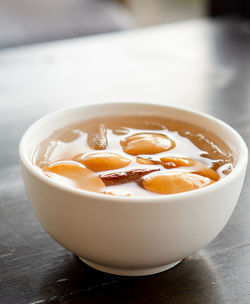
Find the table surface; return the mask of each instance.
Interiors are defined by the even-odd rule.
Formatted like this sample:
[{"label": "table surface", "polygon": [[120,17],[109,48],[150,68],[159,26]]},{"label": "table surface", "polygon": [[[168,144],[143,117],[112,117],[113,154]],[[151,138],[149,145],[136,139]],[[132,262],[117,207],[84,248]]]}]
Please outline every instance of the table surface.
[{"label": "table surface", "polygon": [[125,101],[152,102],[185,106],[211,114],[232,125],[250,145],[250,28],[246,23],[227,20],[209,20],[205,19],[171,24],[145,29],[10,49],[0,51],[0,196],[0,303],[8,304],[19,303],[144,303],[250,304],[250,177],[248,171],[242,192],[235,211],[224,229],[213,242],[198,252],[185,259],[180,265],[168,271],[155,275],[143,277],[121,277],[107,274],[91,269],[69,252],[52,240],[39,224],[33,213],[26,197],[20,173],[18,157],[18,144],[21,136],[31,123],[45,114],[65,106],[110,101]]}]

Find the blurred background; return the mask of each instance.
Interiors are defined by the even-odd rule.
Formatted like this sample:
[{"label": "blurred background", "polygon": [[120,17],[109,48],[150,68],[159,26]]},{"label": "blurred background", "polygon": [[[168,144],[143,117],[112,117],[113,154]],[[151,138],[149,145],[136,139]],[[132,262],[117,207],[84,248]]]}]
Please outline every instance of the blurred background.
[{"label": "blurred background", "polygon": [[240,18],[247,21],[250,17],[250,0],[138,0],[30,0],[0,0],[0,48],[30,44],[47,41],[71,38],[76,37],[148,26],[158,24],[205,17],[227,17]]}]

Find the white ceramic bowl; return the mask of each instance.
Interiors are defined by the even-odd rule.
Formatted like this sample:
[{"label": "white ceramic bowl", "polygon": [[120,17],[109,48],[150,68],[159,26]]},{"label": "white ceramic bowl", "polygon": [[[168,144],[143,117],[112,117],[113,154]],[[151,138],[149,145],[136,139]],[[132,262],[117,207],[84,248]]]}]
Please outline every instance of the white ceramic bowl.
[{"label": "white ceramic bowl", "polygon": [[[235,207],[242,187],[247,165],[247,148],[243,140],[238,133],[225,123],[208,115],[179,108],[149,104],[123,103],[113,103],[75,107],[59,111],[46,116],[35,123],[25,133],[20,144],[20,157],[23,178],[28,197],[35,213],[45,230],[60,244],[81,258],[87,264],[99,270],[120,275],[145,275],[160,272],[170,268],[178,263],[184,258],[198,250],[213,240],[226,224]],[[36,147],[54,131],[72,123],[93,118],[97,116],[124,115],[144,115],[172,117],[201,126],[218,135],[226,142],[231,149],[237,161],[236,167],[229,175],[215,183],[204,188],[188,192],[178,194],[143,197],[126,197],[110,196],[72,188],[66,188],[43,175],[37,168],[32,165],[32,155]]]}]

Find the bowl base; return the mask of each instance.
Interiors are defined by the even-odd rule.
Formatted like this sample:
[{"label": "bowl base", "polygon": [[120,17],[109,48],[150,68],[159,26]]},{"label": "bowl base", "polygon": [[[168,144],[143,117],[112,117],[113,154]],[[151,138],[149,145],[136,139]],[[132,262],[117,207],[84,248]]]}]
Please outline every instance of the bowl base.
[{"label": "bowl base", "polygon": [[133,269],[119,268],[102,265],[89,261],[81,257],[79,257],[81,261],[82,261],[89,266],[97,270],[108,273],[117,275],[126,276],[141,276],[150,275],[162,272],[168,270],[172,268],[181,262],[182,260],[177,261],[166,265],[162,265],[157,267],[147,268],[137,269]]}]

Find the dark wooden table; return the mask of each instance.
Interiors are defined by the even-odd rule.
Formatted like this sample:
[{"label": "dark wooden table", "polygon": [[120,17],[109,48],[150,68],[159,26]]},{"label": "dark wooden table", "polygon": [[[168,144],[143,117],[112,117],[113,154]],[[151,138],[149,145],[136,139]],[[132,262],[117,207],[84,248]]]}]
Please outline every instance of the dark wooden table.
[{"label": "dark wooden table", "polygon": [[250,176],[249,171],[238,204],[231,218],[222,232],[213,242],[169,271],[146,277],[120,277],[99,272],[86,266],[76,257],[53,241],[44,231],[33,214],[25,194],[20,174],[18,159],[18,144],[22,134],[30,124],[40,117],[56,109],[74,104],[110,101],[154,101],[165,104],[176,104],[190,107],[214,115],[232,125],[243,137],[250,147],[250,26],[242,22],[226,21],[197,20],[135,31],[37,45],[28,47],[8,49],[0,52],[0,219],[0,304],[45,303],[134,303],[250,304]]}]

